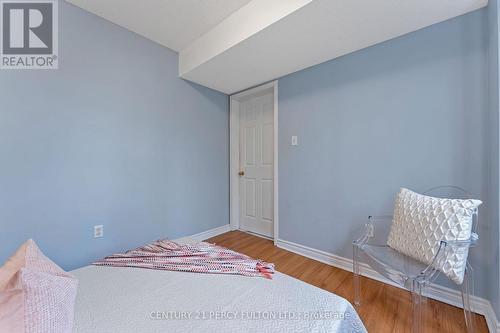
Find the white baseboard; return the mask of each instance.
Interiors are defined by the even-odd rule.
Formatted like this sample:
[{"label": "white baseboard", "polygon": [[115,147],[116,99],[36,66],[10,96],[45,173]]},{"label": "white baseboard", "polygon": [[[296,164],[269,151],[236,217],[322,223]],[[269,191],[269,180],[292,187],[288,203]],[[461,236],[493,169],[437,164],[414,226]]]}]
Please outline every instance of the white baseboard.
[{"label": "white baseboard", "polygon": [[231,231],[230,225],[228,223],[227,225],[223,225],[223,226],[208,230],[194,235],[188,236],[188,238],[200,242],[205,240],[219,235],[227,232]]},{"label": "white baseboard", "polygon": [[[276,245],[281,248],[315,260],[350,272],[353,272],[353,266],[352,259],[344,258],[337,255],[284,240],[278,239]],[[484,315],[490,332],[500,333],[500,324],[491,303],[487,300],[476,296],[471,296],[471,305],[474,311],[479,314]],[[427,296],[433,299],[462,308],[461,292],[435,284],[429,286]],[[382,276],[365,264],[361,264],[360,270],[360,274],[369,278],[397,287],[402,287]]]},{"label": "white baseboard", "polygon": [[499,333],[500,331],[500,323],[497,316],[495,311],[489,301],[482,299],[483,302],[487,302],[488,303],[484,305],[485,311],[484,315],[490,332],[494,332]]}]

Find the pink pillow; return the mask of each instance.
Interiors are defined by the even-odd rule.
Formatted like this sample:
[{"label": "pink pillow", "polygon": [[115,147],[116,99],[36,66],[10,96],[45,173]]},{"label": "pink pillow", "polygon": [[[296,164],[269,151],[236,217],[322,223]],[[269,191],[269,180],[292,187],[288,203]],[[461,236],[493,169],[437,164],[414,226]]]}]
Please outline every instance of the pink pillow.
[{"label": "pink pillow", "polygon": [[44,255],[32,240],[27,240],[16,252],[0,269],[0,332],[25,333],[72,333],[74,304],[77,290],[77,280],[70,274],[64,271]]},{"label": "pink pillow", "polygon": [[31,240],[21,245],[21,247],[17,250],[13,256],[8,259],[0,269],[0,291],[5,290],[11,280],[14,276],[25,264],[25,259],[26,249]]}]

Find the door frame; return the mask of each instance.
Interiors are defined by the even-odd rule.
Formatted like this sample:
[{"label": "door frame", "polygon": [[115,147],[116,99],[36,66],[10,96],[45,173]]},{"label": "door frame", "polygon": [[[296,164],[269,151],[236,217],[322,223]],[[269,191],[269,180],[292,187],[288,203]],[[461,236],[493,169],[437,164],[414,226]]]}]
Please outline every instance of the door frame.
[{"label": "door frame", "polygon": [[238,174],[240,167],[240,101],[246,97],[268,90],[273,92],[274,105],[273,110],[273,149],[274,153],[273,160],[273,234],[274,244],[276,245],[278,238],[278,221],[279,217],[278,210],[279,197],[278,184],[278,81],[276,80],[244,91],[230,96],[230,226],[232,230],[238,230],[240,227],[240,194],[239,189],[240,177]]}]

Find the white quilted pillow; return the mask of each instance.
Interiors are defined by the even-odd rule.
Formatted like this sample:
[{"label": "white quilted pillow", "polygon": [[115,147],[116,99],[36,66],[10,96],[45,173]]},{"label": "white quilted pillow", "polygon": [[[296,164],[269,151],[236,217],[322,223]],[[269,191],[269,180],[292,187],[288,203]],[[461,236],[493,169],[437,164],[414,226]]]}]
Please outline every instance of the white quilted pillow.
[{"label": "white quilted pillow", "polygon": [[[474,212],[482,202],[478,200],[445,199],[426,196],[402,188],[397,196],[395,203],[393,220],[387,243],[390,247],[406,255],[426,264],[431,264],[438,250],[442,240],[466,240],[471,237],[472,219]],[[468,248],[449,248],[447,260],[437,268],[457,284],[462,284],[465,271],[468,253]]]}]

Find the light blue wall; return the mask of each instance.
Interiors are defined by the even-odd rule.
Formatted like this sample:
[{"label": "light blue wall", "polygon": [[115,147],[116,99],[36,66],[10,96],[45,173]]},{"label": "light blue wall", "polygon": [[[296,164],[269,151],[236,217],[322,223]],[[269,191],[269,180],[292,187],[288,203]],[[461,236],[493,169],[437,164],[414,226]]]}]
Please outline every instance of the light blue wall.
[{"label": "light blue wall", "polygon": [[499,129],[499,27],[498,23],[499,11],[497,0],[490,0],[488,9],[489,59],[489,104],[488,122],[489,126],[488,153],[489,160],[488,177],[489,175],[488,190],[491,204],[489,208],[489,218],[491,222],[491,230],[490,235],[491,248],[489,249],[492,258],[488,275],[490,279],[488,283],[491,288],[490,296],[492,304],[500,318],[500,307],[499,303],[500,293],[499,282],[500,284],[499,263],[499,175],[500,171],[499,166],[499,142],[500,142]]},{"label": "light blue wall", "polygon": [[[50,257],[64,268],[71,269],[116,251],[121,251],[164,237],[174,238],[207,230],[228,223],[228,96],[179,79],[176,53],[60,0],[60,69],[49,71],[0,71],[0,263],[25,240],[32,236]],[[93,239],[93,225],[104,224],[105,238]]]},{"label": "light blue wall", "polygon": [[[352,257],[351,241],[360,233],[368,215],[391,215],[395,195],[401,185],[420,192],[438,185],[454,184],[463,187],[485,202],[482,208],[479,232],[482,236],[480,245],[472,251],[472,262],[477,270],[476,283],[477,295],[486,296],[490,292],[486,270],[491,263],[489,232],[493,229],[486,215],[488,205],[487,185],[488,68],[487,10],[481,10],[369,48],[285,77],[279,80],[279,168],[280,200],[279,204],[280,238],[346,257]],[[299,147],[290,146],[291,135],[298,135]]]}]

